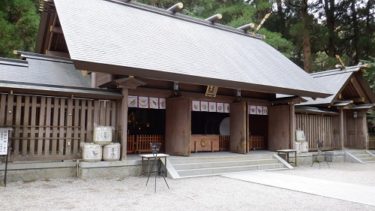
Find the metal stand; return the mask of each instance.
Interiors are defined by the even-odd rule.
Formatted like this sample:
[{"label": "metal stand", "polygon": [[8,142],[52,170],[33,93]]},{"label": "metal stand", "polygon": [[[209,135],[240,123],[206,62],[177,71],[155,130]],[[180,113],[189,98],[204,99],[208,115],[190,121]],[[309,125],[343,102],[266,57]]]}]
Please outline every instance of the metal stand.
[{"label": "metal stand", "polygon": [[[158,173],[159,175],[161,174],[168,188],[169,189],[170,189],[165,177],[164,173],[165,172],[161,173],[161,166],[159,162],[159,161],[161,162],[160,158],[158,155],[159,150],[161,145],[161,143],[150,143],[152,154],[153,159],[151,169],[150,167],[150,163],[148,160],[148,177],[146,182],[146,186],[147,186],[150,178],[151,173],[155,173],[155,194],[156,192],[156,180]],[[154,171],[154,168],[157,167],[156,171]],[[166,159],[165,155],[164,158]]]},{"label": "metal stand", "polygon": [[[161,162],[159,158],[156,156],[155,156],[153,161],[152,162],[151,168],[150,169],[150,164],[147,166],[149,167],[148,170],[148,177],[146,182],[146,186],[147,186],[151,175],[153,172],[155,175],[155,193],[156,191],[156,179],[158,174],[161,174],[168,188],[169,189],[170,189],[168,184],[166,180],[165,173],[161,171],[161,166],[159,162],[159,161]],[[155,171],[152,170],[157,166],[157,170]]]},{"label": "metal stand", "polygon": [[4,187],[6,187],[7,181],[7,175],[8,161],[9,152],[9,148],[8,147],[8,152],[6,156],[5,166],[4,175],[4,180],[3,178],[4,183]]}]

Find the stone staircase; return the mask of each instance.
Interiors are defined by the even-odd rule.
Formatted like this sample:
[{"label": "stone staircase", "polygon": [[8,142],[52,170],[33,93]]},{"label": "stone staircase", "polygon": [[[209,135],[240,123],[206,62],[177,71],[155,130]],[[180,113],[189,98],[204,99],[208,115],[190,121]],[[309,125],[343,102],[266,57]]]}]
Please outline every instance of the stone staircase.
[{"label": "stone staircase", "polygon": [[228,154],[224,153],[208,154],[200,153],[194,154],[190,157],[177,157],[173,156],[168,159],[168,163],[167,167],[168,171],[170,177],[175,178],[197,177],[202,176],[220,175],[224,173],[237,172],[241,171],[262,170],[281,170],[288,169],[285,165],[273,156],[273,153],[269,152],[264,153],[257,153],[253,155],[251,153],[246,155],[236,154]]},{"label": "stone staircase", "polygon": [[371,163],[375,162],[375,155],[368,151],[364,150],[348,150],[351,154],[352,155],[357,158],[357,159],[363,163]]}]

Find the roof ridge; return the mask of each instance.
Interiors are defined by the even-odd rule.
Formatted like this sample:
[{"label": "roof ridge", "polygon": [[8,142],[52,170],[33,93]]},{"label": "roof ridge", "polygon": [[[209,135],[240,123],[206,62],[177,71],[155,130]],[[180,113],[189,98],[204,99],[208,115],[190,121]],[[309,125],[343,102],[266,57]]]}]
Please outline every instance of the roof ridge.
[{"label": "roof ridge", "polygon": [[332,75],[342,74],[346,73],[350,73],[359,71],[362,67],[362,65],[357,65],[355,66],[351,66],[347,67],[344,69],[343,70],[339,69],[334,69],[328,70],[317,72],[316,72],[309,74],[315,78],[327,76]]},{"label": "roof ridge", "polygon": [[209,21],[180,13],[172,13],[171,11],[153,6],[133,1],[128,1],[128,2],[120,0],[103,0],[110,2],[131,7],[134,8],[151,12],[161,15],[186,21],[206,26],[233,33],[256,39],[262,40],[266,37],[265,36],[261,34],[253,33],[254,34],[247,33],[240,29],[226,25],[218,23],[212,23]]},{"label": "roof ridge", "polygon": [[10,58],[0,57],[0,64],[5,65],[10,65],[17,66],[26,67],[28,66],[28,62],[24,60],[18,59],[14,59]]},{"label": "roof ridge", "polygon": [[71,59],[62,57],[46,55],[45,54],[41,54],[33,52],[23,51],[17,51],[17,55],[18,53],[21,57],[22,58],[28,58],[41,60],[54,62],[69,63],[73,63]]}]

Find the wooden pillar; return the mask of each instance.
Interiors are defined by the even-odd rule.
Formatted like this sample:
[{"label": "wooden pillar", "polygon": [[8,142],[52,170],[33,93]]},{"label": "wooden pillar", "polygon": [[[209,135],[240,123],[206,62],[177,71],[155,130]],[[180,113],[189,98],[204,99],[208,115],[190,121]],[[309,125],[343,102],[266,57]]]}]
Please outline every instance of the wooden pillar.
[{"label": "wooden pillar", "polygon": [[363,115],[362,122],[363,120],[362,128],[365,140],[364,141],[364,147],[367,151],[369,148],[369,135],[368,131],[367,118],[367,111],[363,111]]},{"label": "wooden pillar", "polygon": [[289,121],[290,127],[290,140],[289,147],[292,149],[296,149],[295,142],[295,137],[296,125],[296,121],[295,106],[296,105],[292,104],[290,106],[290,123]]},{"label": "wooden pillar", "polygon": [[345,145],[345,139],[344,141],[345,137],[344,132],[345,132],[344,125],[344,120],[345,122],[344,115],[344,111],[341,107],[340,112],[339,126],[340,136],[341,149],[344,149]]},{"label": "wooden pillar", "polygon": [[91,74],[91,88],[97,88],[96,85],[97,85],[96,82],[96,74],[97,73],[93,72]]},{"label": "wooden pillar", "polygon": [[270,106],[268,111],[269,115],[268,141],[268,146],[269,150],[276,150],[290,148],[291,136],[291,120],[291,109],[290,105],[277,105],[275,106]]},{"label": "wooden pillar", "polygon": [[248,137],[247,130],[248,132],[247,119],[248,119],[247,106],[246,102],[235,102],[230,105],[230,152],[241,153],[243,154],[248,152],[247,151],[246,146]]},{"label": "wooden pillar", "polygon": [[121,131],[121,160],[126,160],[127,154],[127,144],[128,126],[128,89],[126,88],[122,88],[122,95],[123,97],[121,103],[121,115],[120,119]]},{"label": "wooden pillar", "polygon": [[128,76],[130,77],[123,78],[116,80],[115,81],[118,86],[118,87],[122,89],[122,96],[120,116],[121,138],[121,160],[126,160],[127,156],[127,145],[128,125],[128,90],[131,89],[136,89],[138,86],[145,85],[145,83],[139,80],[134,78],[133,76]]},{"label": "wooden pillar", "polygon": [[191,152],[190,146],[191,132],[191,100],[185,97],[173,97],[166,99],[166,120],[165,143],[165,147],[166,153],[173,155],[185,156],[189,156]]}]

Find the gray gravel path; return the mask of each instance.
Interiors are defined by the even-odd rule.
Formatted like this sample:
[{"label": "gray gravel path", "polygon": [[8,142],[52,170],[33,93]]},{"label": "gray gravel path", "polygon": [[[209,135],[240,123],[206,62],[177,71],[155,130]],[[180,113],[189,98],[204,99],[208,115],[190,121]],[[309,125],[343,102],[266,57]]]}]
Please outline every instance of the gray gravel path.
[{"label": "gray gravel path", "polygon": [[[375,207],[361,204],[288,190],[256,184],[223,177],[218,176],[214,177],[208,177],[174,180],[169,179],[170,191],[166,187],[161,177],[157,181],[157,194],[153,190],[153,179],[149,186],[145,187],[146,177],[133,177],[118,179],[95,179],[85,180],[72,178],[47,181],[9,183],[6,188],[0,187],[0,210],[7,210],[195,210],[296,210],[375,210]],[[294,171],[281,171],[277,173],[286,174],[306,174],[324,177],[328,175],[334,175],[334,173],[326,173],[325,169],[298,169]],[[350,175],[357,177],[364,174],[364,178],[368,178],[367,185],[374,185],[372,181],[374,170],[363,170],[360,165],[353,173],[345,174],[341,176]],[[346,172],[351,172],[352,168],[342,167],[344,168],[332,167],[329,171]],[[358,180],[358,184],[364,182]]]}]

